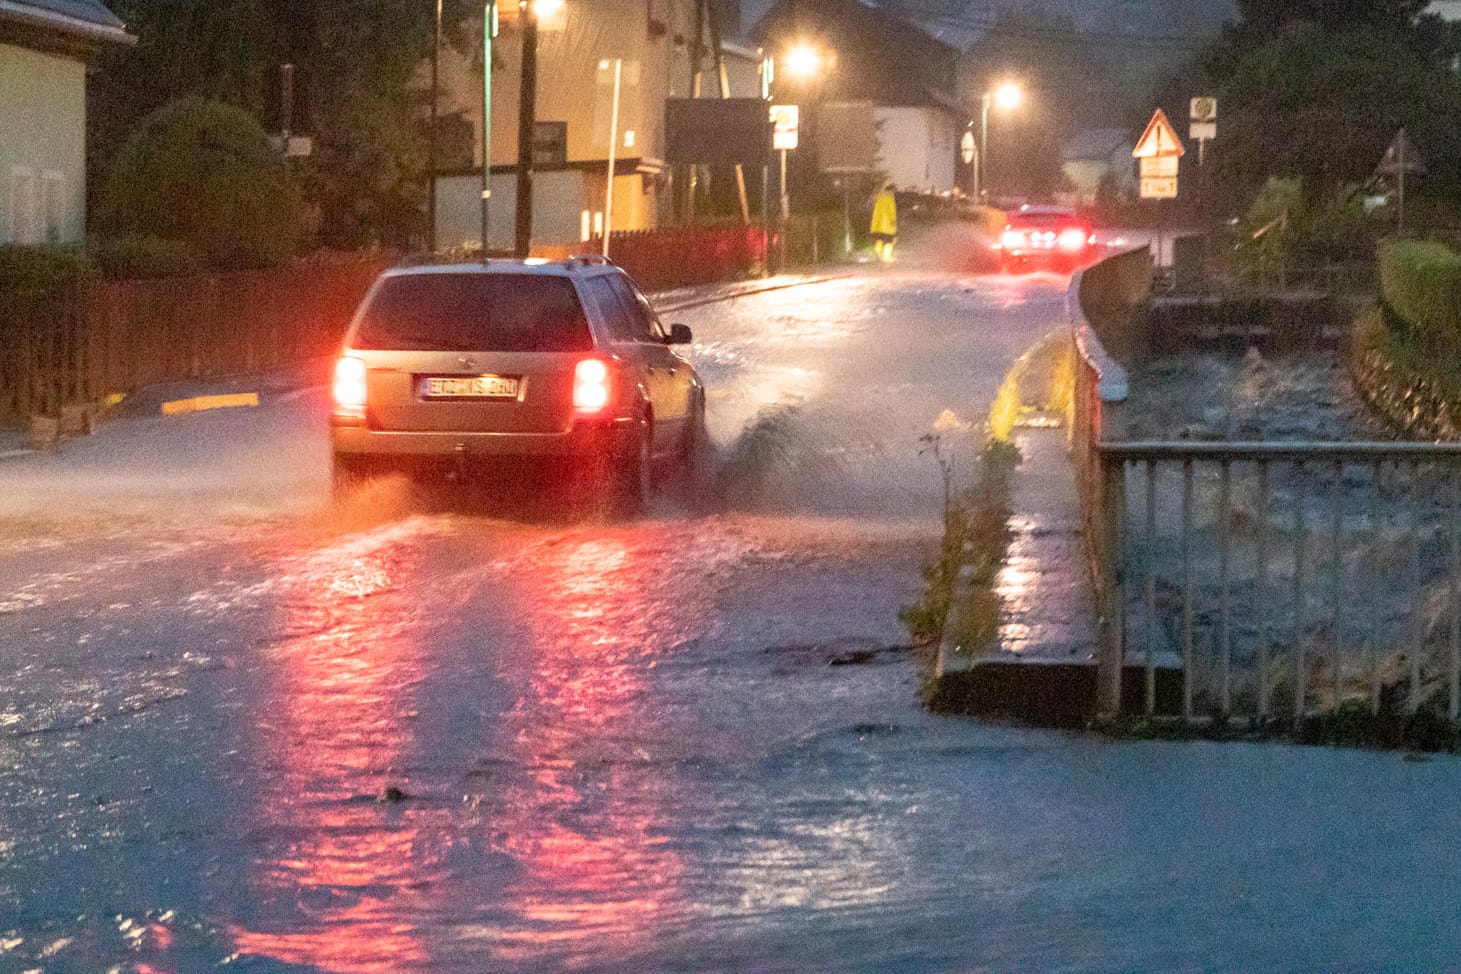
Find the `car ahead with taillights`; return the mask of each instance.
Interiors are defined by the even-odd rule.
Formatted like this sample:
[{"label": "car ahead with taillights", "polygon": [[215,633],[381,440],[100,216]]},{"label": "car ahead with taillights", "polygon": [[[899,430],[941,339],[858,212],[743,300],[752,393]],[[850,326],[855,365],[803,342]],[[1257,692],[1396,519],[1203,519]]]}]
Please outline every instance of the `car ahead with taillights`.
[{"label": "car ahead with taillights", "polygon": [[1000,235],[997,246],[1001,270],[1008,271],[1042,269],[1068,271],[1087,264],[1096,253],[1096,239],[1092,227],[1075,210],[1052,206],[1024,205],[1008,214],[1006,226]]},{"label": "car ahead with taillights", "polygon": [[637,511],[657,469],[693,462],[704,428],[705,391],[693,367],[673,349],[693,340],[684,325],[664,326],[646,297],[622,269],[600,258],[576,258],[560,262],[506,260],[396,268],[383,273],[363,300],[350,325],[334,373],[331,436],[335,485],[339,491],[377,474],[399,471],[418,476],[469,479],[477,476],[558,475],[578,491],[594,491],[610,498],[621,512]]}]

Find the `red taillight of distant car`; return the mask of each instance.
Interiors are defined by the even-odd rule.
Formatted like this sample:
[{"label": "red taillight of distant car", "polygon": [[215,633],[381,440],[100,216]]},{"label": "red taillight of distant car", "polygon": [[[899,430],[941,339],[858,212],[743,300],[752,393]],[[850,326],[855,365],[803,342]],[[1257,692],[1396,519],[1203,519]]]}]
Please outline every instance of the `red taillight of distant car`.
[{"label": "red taillight of distant car", "polygon": [[332,389],[336,415],[359,417],[364,417],[367,402],[367,369],[364,360],[347,355],[341,357],[336,364]]},{"label": "red taillight of distant car", "polygon": [[1058,248],[1067,253],[1075,253],[1084,249],[1088,243],[1088,233],[1080,227],[1069,227],[1060,231],[1058,238]]},{"label": "red taillight of distant car", "polygon": [[575,413],[589,416],[602,413],[611,403],[611,379],[612,371],[609,363],[599,359],[585,359],[578,362],[575,368],[573,394],[573,405]]}]

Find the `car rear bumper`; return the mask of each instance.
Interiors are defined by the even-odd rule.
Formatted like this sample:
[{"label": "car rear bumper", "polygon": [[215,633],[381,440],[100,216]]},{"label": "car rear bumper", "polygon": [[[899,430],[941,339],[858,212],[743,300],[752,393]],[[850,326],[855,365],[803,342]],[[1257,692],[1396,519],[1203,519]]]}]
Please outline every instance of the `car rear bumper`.
[{"label": "car rear bumper", "polygon": [[634,421],[626,416],[611,421],[577,425],[567,433],[504,433],[453,431],[414,432],[374,430],[363,426],[333,425],[330,433],[334,454],[345,456],[409,459],[497,457],[523,457],[547,460],[570,460],[578,457],[600,455],[606,450],[617,449],[634,431]]}]

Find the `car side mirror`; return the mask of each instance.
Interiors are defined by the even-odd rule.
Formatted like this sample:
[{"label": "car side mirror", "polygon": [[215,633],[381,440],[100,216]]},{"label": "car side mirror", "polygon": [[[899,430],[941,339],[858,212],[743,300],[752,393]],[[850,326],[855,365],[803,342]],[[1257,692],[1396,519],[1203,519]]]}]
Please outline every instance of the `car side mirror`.
[{"label": "car side mirror", "polygon": [[672,324],[670,327],[670,332],[666,343],[670,345],[683,345],[693,343],[693,335],[691,329],[687,326],[683,324]]}]

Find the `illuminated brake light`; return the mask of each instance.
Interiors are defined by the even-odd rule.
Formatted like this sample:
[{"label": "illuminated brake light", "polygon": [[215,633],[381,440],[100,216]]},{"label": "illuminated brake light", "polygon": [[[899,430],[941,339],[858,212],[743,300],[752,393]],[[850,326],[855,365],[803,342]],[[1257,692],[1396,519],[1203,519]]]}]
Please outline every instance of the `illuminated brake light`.
[{"label": "illuminated brake light", "polygon": [[1001,235],[1001,244],[1006,249],[1016,249],[1024,246],[1026,242],[1026,238],[1023,232],[1010,228],[1006,228]]},{"label": "illuminated brake light", "polygon": [[586,359],[578,362],[574,374],[573,404],[575,412],[582,414],[596,414],[608,407],[610,400],[610,370],[607,363],[598,359]]},{"label": "illuminated brake light", "polygon": [[1082,229],[1071,227],[1061,231],[1058,240],[1058,245],[1063,251],[1074,252],[1083,249],[1087,243],[1087,235]]},{"label": "illuminated brake light", "polygon": [[367,369],[364,360],[346,355],[337,360],[334,376],[333,393],[337,413],[351,415],[364,416],[367,400]]}]

